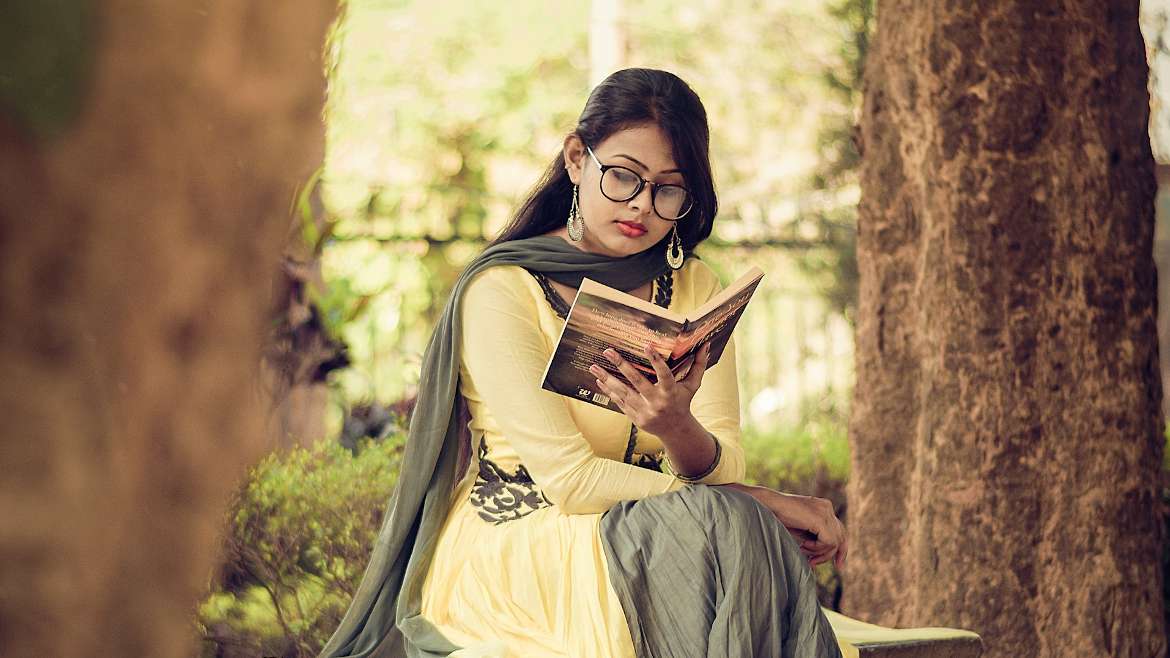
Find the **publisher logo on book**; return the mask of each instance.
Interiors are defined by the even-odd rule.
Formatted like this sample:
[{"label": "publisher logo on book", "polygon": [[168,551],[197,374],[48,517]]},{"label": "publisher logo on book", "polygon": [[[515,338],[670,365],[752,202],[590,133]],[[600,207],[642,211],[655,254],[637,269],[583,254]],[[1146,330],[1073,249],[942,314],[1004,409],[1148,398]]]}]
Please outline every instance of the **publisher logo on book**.
[{"label": "publisher logo on book", "polygon": [[580,397],[602,406],[608,406],[610,402],[610,398],[600,393],[596,393],[584,387],[578,387],[577,392],[578,397]]}]

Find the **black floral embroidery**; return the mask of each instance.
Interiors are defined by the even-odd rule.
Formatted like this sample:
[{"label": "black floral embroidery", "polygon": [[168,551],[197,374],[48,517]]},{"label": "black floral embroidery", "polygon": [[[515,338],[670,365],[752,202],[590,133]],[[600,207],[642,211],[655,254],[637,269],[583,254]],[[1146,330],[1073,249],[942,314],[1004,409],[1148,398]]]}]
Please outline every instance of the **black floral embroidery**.
[{"label": "black floral embroidery", "polygon": [[552,505],[536,485],[523,465],[519,465],[515,473],[509,473],[487,457],[487,445],[481,436],[478,449],[479,457],[479,468],[476,480],[472,487],[469,500],[472,505],[478,508],[477,514],[484,520],[496,525],[521,518],[538,509]]}]

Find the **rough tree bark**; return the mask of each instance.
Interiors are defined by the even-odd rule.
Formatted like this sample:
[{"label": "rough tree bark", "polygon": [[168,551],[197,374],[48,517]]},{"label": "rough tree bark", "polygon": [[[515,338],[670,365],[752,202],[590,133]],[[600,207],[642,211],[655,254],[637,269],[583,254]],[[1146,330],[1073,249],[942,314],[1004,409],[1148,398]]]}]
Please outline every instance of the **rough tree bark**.
[{"label": "rough tree bark", "polygon": [[0,406],[4,416],[0,485],[0,626],[5,656],[185,656],[193,653],[193,607],[207,588],[228,493],[267,447],[263,433],[266,408],[255,377],[294,191],[323,162],[324,40],[337,8],[333,0],[292,3],[215,0],[191,3],[80,1],[18,4],[1,21],[7,58],[0,79],[0,218]]},{"label": "rough tree bark", "polygon": [[963,627],[981,633],[990,656],[1165,655],[1160,551],[1164,537],[1158,514],[1163,422],[1155,318],[1156,273],[1151,256],[1155,183],[1147,125],[1149,102],[1137,0],[1044,2],[925,2],[898,0],[879,5],[876,43],[867,63],[861,135],[863,158],[858,254],[861,275],[856,389],[850,426],[853,455],[849,523],[852,558],[845,573],[845,614],[886,625]]}]

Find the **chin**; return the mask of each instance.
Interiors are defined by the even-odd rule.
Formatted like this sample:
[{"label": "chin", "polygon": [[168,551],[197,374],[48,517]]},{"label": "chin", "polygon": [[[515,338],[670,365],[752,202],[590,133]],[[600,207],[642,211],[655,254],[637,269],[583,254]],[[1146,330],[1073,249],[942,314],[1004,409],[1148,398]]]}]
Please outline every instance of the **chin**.
[{"label": "chin", "polygon": [[620,236],[616,239],[609,239],[602,241],[607,250],[622,257],[633,255],[643,251],[655,243],[645,235],[637,239],[632,239]]},{"label": "chin", "polygon": [[611,223],[601,235],[600,242],[612,253],[627,256],[639,253],[651,247],[659,241],[662,237],[656,238],[651,231],[637,237],[629,237],[622,233],[615,223]]}]

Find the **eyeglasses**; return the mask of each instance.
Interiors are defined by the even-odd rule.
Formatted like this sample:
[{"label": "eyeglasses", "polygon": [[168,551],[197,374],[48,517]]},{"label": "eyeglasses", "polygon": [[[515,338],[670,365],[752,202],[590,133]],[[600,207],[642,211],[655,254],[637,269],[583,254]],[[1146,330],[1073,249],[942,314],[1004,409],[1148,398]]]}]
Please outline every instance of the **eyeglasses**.
[{"label": "eyeglasses", "polygon": [[601,172],[600,188],[603,195],[614,202],[625,202],[637,196],[646,185],[650,185],[652,206],[655,212],[663,219],[669,221],[677,221],[686,215],[694,205],[693,197],[685,187],[679,185],[654,183],[645,179],[629,168],[617,165],[602,165],[597,159],[590,147],[586,145],[587,151]]}]

